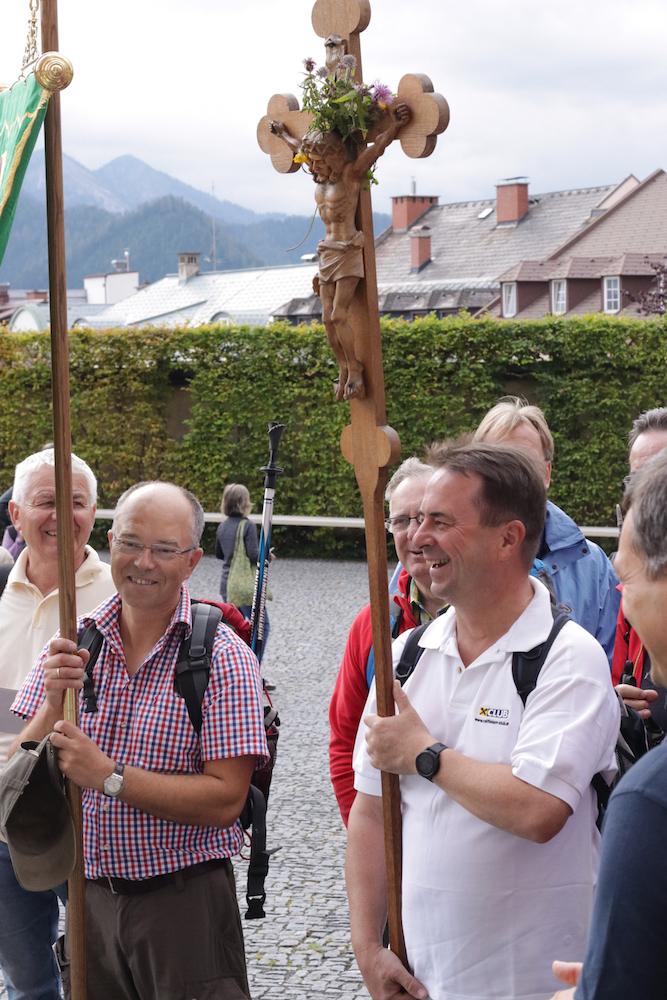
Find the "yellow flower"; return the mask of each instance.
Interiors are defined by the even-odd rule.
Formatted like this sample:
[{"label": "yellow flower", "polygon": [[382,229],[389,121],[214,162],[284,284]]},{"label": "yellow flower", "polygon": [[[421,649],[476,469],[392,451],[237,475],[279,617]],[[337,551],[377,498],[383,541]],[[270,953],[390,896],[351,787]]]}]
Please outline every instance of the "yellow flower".
[{"label": "yellow flower", "polygon": [[379,107],[384,111],[386,111],[388,106],[386,103],[379,102]]},{"label": "yellow flower", "polygon": [[299,164],[307,162],[307,155],[302,152],[298,152],[294,157],[294,162]]}]

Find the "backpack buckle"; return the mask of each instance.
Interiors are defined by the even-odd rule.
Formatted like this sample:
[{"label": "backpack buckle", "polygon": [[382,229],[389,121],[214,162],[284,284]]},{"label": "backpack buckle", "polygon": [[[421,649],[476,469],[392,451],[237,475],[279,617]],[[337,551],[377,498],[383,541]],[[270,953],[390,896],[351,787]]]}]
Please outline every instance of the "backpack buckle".
[{"label": "backpack buckle", "polygon": [[252,896],[248,894],[246,897],[248,908],[245,914],[245,919],[260,919],[265,918],[264,904],[266,899],[266,893],[262,893],[261,895]]},{"label": "backpack buckle", "polygon": [[206,670],[209,666],[209,660],[205,650],[198,651],[198,649],[194,655],[190,650],[189,662],[185,663],[185,669],[190,671],[199,670]]}]

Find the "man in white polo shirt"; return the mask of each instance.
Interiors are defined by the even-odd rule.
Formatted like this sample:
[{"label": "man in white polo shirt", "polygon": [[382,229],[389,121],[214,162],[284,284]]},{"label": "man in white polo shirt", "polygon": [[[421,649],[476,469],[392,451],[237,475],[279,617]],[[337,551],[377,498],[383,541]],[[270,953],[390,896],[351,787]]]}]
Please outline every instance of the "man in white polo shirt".
[{"label": "man in white polo shirt", "polygon": [[[50,449],[31,455],[16,466],[12,500],[9,507],[14,526],[21,532],[26,543],[7,579],[0,600],[0,768],[6,764],[8,749],[24,723],[8,710],[27,674],[59,627],[54,451]],[[52,948],[57,935],[58,905],[55,892],[29,892],[21,888],[15,877],[6,844],[0,840],[0,962],[10,1000],[57,1000],[60,996],[60,979]],[[76,601],[77,616],[89,612],[115,593],[110,569],[87,543],[94,523],[97,495],[96,479],[87,464],[72,454],[73,503]]]},{"label": "man in white polo shirt", "polygon": [[[413,540],[431,563],[432,591],[453,607],[429,626],[419,642],[424,652],[404,687],[394,686],[399,715],[382,720],[377,716],[373,686],[355,749],[356,797],[349,819],[347,874],[353,947],[373,1000],[388,1000],[403,994],[436,1000],[547,1000],[556,983],[549,968],[556,944],[568,957],[583,956],[593,896],[598,857],[597,804],[590,782],[597,771],[612,775],[619,714],[604,651],[593,637],[569,620],[557,635],[524,709],[512,675],[513,653],[531,651],[548,639],[553,623],[549,591],[529,574],[542,531],[546,501],[544,481],[531,456],[509,447],[474,444],[434,449],[430,459],[438,469],[425,491],[421,525]],[[386,898],[379,769],[401,774],[403,834],[403,918],[408,958],[414,977],[382,945]],[[394,642],[395,664],[410,632]]]}]

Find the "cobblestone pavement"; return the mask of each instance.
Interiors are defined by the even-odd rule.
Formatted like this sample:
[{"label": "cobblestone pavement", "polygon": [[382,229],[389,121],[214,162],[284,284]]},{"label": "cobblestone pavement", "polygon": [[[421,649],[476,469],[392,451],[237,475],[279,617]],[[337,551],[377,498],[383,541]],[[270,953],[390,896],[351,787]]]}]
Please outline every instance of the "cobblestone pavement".
[{"label": "cobblestone pavement", "polygon": [[[267,846],[281,848],[272,859],[267,880],[266,919],[243,922],[252,1000],[311,1000],[368,997],[350,947],[348,911],[343,872],[345,834],[328,776],[328,704],[349,629],[355,615],[368,599],[367,567],[362,563],[278,559],[271,567],[270,580],[275,599],[269,606],[271,633],[263,663],[263,674],[278,684],[274,697],[282,722],[267,821]],[[205,556],[190,582],[192,596],[217,598],[220,562]],[[240,911],[245,912],[245,882],[247,865],[239,858],[235,863]]]},{"label": "cobblestone pavement", "polygon": [[[350,947],[348,911],[343,872],[345,834],[328,776],[328,704],[350,626],[357,612],[369,600],[366,564],[279,559],[272,565],[270,578],[275,600],[269,604],[271,632],[263,662],[263,674],[278,685],[274,697],[282,723],[267,819],[267,846],[281,848],[272,859],[267,880],[266,919],[243,922],[252,1000],[313,1000],[324,997],[347,998],[368,997]],[[207,559],[191,588],[193,595],[215,597],[218,579],[216,560]],[[240,911],[245,913],[245,863],[235,861]]]}]

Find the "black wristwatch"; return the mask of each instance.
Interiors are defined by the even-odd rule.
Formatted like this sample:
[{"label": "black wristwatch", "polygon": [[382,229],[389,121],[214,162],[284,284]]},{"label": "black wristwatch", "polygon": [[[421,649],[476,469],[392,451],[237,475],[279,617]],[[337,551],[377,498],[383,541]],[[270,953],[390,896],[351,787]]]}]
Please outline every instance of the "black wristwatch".
[{"label": "black wristwatch", "polygon": [[448,747],[441,743],[435,743],[417,755],[415,762],[418,774],[431,781],[438,772],[440,765],[440,753]]}]

